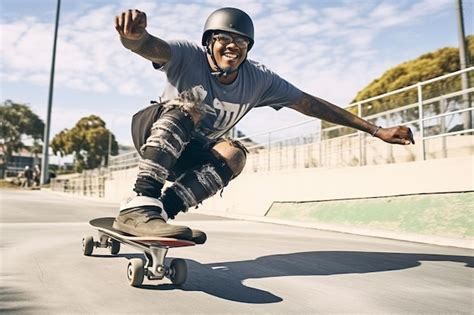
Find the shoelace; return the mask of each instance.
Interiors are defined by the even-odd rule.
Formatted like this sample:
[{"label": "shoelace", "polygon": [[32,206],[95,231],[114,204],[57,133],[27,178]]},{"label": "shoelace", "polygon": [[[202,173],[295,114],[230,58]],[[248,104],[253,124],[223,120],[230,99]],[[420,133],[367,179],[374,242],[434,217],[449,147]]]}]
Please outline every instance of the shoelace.
[{"label": "shoelace", "polygon": [[148,220],[144,221],[147,222],[151,220],[159,219],[163,221],[164,221],[162,216],[161,215],[161,209],[157,207],[144,207],[141,211],[146,218]]},{"label": "shoelace", "polygon": [[126,214],[133,212],[135,212],[139,213],[144,216],[145,219],[144,222],[149,222],[150,220],[159,219],[163,221],[164,221],[163,217],[161,215],[161,210],[159,207],[151,206],[145,206],[138,209],[134,208],[125,210],[122,211]]}]

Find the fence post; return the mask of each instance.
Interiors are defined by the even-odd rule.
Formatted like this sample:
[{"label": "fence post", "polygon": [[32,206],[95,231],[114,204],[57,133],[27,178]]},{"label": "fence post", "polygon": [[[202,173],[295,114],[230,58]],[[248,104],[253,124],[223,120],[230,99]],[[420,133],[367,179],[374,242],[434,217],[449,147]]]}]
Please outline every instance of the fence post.
[{"label": "fence post", "polygon": [[423,102],[422,85],[420,81],[417,85],[418,93],[418,98],[419,118],[420,137],[421,141],[421,152],[422,160],[426,160],[425,144],[424,135],[424,124],[423,117],[424,119],[423,107]]},{"label": "fence post", "polygon": [[[442,144],[442,156],[443,158],[447,158],[447,143],[446,136],[445,136],[441,138]],[[445,114],[447,111],[447,101],[443,96],[440,101],[440,114]],[[442,116],[444,117],[440,117],[440,134],[442,134],[446,133],[446,117],[448,116]]]},{"label": "fence post", "polygon": [[[364,165],[363,160],[364,153],[363,152],[364,145],[363,142],[363,135],[361,131],[359,129],[358,133],[359,143],[359,166],[363,166]],[[358,116],[362,118],[362,105],[359,101],[357,104],[358,112]]]}]

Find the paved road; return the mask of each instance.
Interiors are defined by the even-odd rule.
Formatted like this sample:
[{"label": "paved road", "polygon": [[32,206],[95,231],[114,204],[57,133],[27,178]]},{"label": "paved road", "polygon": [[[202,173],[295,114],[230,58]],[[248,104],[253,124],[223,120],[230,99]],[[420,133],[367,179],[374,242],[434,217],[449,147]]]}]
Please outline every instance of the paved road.
[{"label": "paved road", "polygon": [[125,273],[128,259],[140,256],[131,248],[125,246],[118,256],[110,256],[107,249],[96,249],[93,257],[84,257],[81,252],[82,234],[93,234],[86,221],[94,217],[116,215],[115,205],[40,191],[1,190],[0,241],[0,311],[12,313],[85,313],[108,314],[124,313],[197,314],[250,314],[381,313],[474,313],[474,258],[471,250],[426,245],[269,224],[225,219],[195,214],[185,214],[180,219],[180,223],[205,230],[209,237],[207,245],[170,250],[168,256],[187,258],[189,273],[188,280],[182,288],[174,287],[168,280],[156,281],[145,281],[141,288],[129,287]]}]

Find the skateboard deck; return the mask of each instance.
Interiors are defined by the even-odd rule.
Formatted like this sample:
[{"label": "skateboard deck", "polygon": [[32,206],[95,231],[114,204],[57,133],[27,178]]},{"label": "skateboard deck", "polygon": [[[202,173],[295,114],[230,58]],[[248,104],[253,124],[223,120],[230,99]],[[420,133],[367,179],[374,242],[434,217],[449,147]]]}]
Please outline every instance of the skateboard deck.
[{"label": "skateboard deck", "polygon": [[154,244],[159,245],[165,246],[171,248],[175,247],[194,246],[195,244],[194,242],[187,240],[183,240],[172,238],[163,237],[147,236],[132,236],[114,228],[113,227],[114,218],[110,217],[104,217],[91,220],[89,224],[96,229],[116,238],[119,242],[122,239],[150,246]]},{"label": "skateboard deck", "polygon": [[94,248],[109,248],[112,255],[118,255],[122,243],[143,251],[144,259],[134,258],[130,260],[127,269],[127,278],[131,286],[140,286],[143,282],[145,275],[150,280],[161,280],[166,276],[174,285],[181,285],[187,280],[187,265],[185,260],[180,258],[173,259],[166,265],[165,258],[169,248],[192,246],[197,245],[191,241],[165,237],[145,236],[136,236],[130,235],[113,228],[114,217],[103,217],[89,221],[90,226],[97,230],[99,235],[99,241],[94,241],[93,237],[89,235],[85,235],[82,240],[82,248],[84,256],[91,256]]}]

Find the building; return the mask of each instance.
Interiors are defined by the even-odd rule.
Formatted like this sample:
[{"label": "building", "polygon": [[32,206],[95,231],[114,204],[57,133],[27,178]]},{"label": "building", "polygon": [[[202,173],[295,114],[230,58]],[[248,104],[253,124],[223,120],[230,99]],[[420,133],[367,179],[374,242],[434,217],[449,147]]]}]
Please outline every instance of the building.
[{"label": "building", "polygon": [[26,149],[22,149],[18,154],[17,152],[13,153],[12,157],[7,161],[4,160],[4,154],[2,149],[0,147],[0,179],[8,177],[15,177],[26,168],[24,167],[29,165],[32,169],[36,165],[41,165],[41,159],[38,157],[34,157],[30,151]]}]

